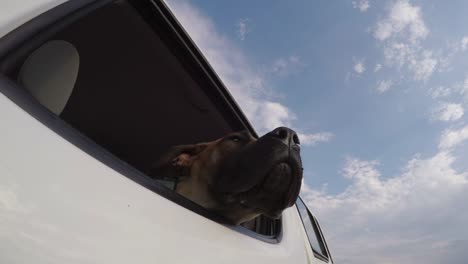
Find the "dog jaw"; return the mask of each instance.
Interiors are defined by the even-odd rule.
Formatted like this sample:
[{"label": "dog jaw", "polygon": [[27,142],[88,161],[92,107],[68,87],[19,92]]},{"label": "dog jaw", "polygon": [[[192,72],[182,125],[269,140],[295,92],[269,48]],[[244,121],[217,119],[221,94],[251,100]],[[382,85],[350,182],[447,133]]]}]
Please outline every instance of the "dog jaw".
[{"label": "dog jaw", "polygon": [[[255,212],[258,214],[263,214],[272,218],[279,218],[283,210],[293,205],[297,198],[300,190],[302,179],[302,165],[299,152],[301,152],[297,144],[287,145],[281,141],[269,136],[265,136],[244,147],[239,154],[223,163],[218,174],[213,190],[218,198],[225,207],[234,208],[239,211],[248,212]],[[235,205],[241,204],[240,209]]]},{"label": "dog jaw", "polygon": [[[268,134],[258,139],[254,138],[246,131],[233,133],[215,141],[186,146],[178,146],[169,152],[172,157],[165,156],[162,162],[158,162],[157,168],[165,168],[164,172],[173,175],[177,173],[169,173],[170,169],[184,172],[183,177],[178,177],[179,182],[176,188],[176,192],[198,204],[222,216],[232,224],[241,224],[263,214],[273,218],[278,218],[284,209],[294,204],[298,195],[302,178],[302,168],[298,144],[290,145],[272,137]],[[170,166],[164,165],[169,160],[173,162]]]}]

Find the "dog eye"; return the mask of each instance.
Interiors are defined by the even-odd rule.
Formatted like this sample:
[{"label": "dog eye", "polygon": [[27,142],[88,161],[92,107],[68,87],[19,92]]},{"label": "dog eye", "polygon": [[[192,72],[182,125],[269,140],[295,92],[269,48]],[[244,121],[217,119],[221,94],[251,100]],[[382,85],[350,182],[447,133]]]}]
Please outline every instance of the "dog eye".
[{"label": "dog eye", "polygon": [[230,140],[235,142],[239,142],[243,139],[241,137],[237,136],[234,136],[230,137]]}]

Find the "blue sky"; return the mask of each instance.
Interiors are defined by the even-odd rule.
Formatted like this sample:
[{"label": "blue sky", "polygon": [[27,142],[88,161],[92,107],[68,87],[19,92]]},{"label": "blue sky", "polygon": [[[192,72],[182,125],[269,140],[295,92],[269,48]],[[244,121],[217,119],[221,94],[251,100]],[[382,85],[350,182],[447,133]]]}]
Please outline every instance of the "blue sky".
[{"label": "blue sky", "polygon": [[329,1],[247,1],[169,0],[168,4],[218,73],[260,134],[284,124],[300,132],[305,173],[303,196],[322,222],[338,263],[463,263],[468,248],[467,211],[462,201],[468,200],[468,119],[465,113],[468,103],[468,27],[468,3],[464,1],[369,0]]}]

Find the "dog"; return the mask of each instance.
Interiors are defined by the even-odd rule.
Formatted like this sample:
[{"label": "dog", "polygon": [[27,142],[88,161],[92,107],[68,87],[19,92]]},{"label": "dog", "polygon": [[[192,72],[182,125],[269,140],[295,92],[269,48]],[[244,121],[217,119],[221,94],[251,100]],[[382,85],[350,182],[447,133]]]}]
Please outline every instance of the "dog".
[{"label": "dog", "polygon": [[257,139],[246,131],[234,132],[214,141],[189,145],[182,145],[173,147],[154,164],[148,175],[155,179],[171,179],[177,181],[176,192],[209,210],[223,217],[230,223],[236,225],[249,221],[262,214],[275,219],[279,218],[283,210],[293,205],[298,197],[302,182],[303,170],[300,155],[300,144],[297,134],[291,129],[284,127],[279,127]]}]

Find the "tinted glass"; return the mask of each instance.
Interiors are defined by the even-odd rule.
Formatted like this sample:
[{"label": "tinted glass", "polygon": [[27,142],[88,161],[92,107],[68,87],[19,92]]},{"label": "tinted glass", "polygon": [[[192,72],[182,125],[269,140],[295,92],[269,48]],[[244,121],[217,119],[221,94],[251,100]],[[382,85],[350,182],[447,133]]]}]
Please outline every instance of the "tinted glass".
[{"label": "tinted glass", "polygon": [[326,252],[324,248],[323,243],[318,232],[318,230],[311,216],[303,202],[299,199],[298,199],[296,203],[298,210],[300,215],[310,243],[314,251],[324,256],[327,256]]}]

